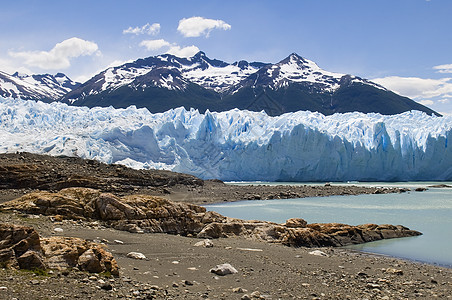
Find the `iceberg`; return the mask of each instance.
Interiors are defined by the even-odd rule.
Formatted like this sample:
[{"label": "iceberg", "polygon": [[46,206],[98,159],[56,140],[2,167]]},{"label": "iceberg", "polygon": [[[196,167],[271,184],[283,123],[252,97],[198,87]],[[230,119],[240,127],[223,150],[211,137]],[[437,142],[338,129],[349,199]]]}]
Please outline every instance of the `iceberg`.
[{"label": "iceberg", "polygon": [[203,114],[193,109],[176,108],[162,113],[151,114],[147,109],[131,106],[125,109],[75,107],[56,102],[49,103],[0,98],[0,153],[23,151],[43,154],[76,156],[138,168],[150,168],[163,169],[192,174],[204,179],[216,178],[227,181],[401,181],[428,180],[452,180],[452,151],[448,144],[452,134],[452,117],[430,116],[420,111],[411,111],[396,115],[366,114],[355,112],[325,116],[317,112],[301,111],[272,117],[263,112],[254,112],[237,109],[223,112],[213,112],[207,111]]}]

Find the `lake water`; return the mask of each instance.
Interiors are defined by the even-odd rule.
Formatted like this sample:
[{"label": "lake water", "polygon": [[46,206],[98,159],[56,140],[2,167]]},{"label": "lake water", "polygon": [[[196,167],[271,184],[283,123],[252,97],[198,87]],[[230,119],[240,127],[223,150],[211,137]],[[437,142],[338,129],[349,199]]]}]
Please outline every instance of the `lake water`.
[{"label": "lake water", "polygon": [[[281,200],[258,200],[206,205],[206,208],[233,218],[263,220],[281,223],[290,218],[296,217],[305,219],[309,223],[323,223],[336,222],[354,225],[367,223],[403,225],[423,233],[423,236],[386,240],[350,246],[346,247],[357,250],[452,267],[452,188],[430,188],[422,193],[413,191],[399,194],[344,196],[321,197]],[[354,185],[408,187],[412,189],[440,183],[424,182],[416,182],[414,183],[367,183]],[[443,184],[452,185],[449,181]]]}]

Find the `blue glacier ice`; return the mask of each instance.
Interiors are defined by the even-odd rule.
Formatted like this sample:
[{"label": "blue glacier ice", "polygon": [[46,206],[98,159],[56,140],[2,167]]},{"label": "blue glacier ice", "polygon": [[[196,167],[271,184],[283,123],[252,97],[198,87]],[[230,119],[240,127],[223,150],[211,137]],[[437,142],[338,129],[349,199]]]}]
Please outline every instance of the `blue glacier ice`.
[{"label": "blue glacier ice", "polygon": [[196,110],[173,109],[163,113],[153,114],[146,110],[132,106],[127,109],[74,107],[59,103],[47,103],[0,98],[0,152],[24,151],[53,155],[66,155],[94,159],[104,162],[122,164],[136,168],[157,168],[193,174],[205,179],[216,178],[224,180],[303,181],[402,181],[425,180],[452,180],[452,152],[448,142],[452,136],[452,117],[438,117],[415,111],[389,116],[377,114],[349,113],[326,116],[313,112],[302,111],[271,117],[262,112],[254,112],[237,110],[200,113]]}]

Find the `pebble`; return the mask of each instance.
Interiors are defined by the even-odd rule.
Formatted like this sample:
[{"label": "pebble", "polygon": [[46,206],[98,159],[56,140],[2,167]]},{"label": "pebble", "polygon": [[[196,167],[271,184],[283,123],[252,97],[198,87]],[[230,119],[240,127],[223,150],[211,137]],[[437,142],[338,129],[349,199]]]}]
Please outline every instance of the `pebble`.
[{"label": "pebble", "polygon": [[259,291],[256,291],[252,292],[250,296],[254,298],[260,298],[261,297],[261,293]]},{"label": "pebble", "polygon": [[120,240],[114,240],[114,243],[118,244],[122,244],[120,245],[124,244],[124,242]]},{"label": "pebble", "polygon": [[65,230],[61,229],[63,228],[58,227],[54,228],[54,231],[57,232],[62,232]]},{"label": "pebble", "polygon": [[109,291],[113,289],[112,285],[108,282],[105,282],[105,283],[101,285],[101,289]]}]

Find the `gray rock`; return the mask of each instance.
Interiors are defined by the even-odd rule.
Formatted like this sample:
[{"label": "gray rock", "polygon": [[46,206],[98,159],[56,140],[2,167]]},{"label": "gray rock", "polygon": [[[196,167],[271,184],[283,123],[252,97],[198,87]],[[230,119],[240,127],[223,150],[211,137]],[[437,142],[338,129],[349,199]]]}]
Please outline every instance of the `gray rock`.
[{"label": "gray rock", "polygon": [[127,257],[134,259],[145,260],[147,259],[145,255],[139,252],[129,252],[127,255]]},{"label": "gray rock", "polygon": [[211,273],[214,273],[218,275],[223,276],[230,274],[235,274],[239,272],[233,267],[233,266],[228,263],[224,263],[226,264],[222,264],[218,265],[211,269],[210,270]]}]

